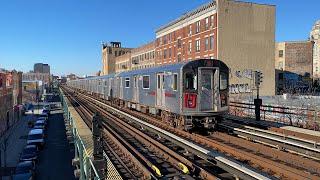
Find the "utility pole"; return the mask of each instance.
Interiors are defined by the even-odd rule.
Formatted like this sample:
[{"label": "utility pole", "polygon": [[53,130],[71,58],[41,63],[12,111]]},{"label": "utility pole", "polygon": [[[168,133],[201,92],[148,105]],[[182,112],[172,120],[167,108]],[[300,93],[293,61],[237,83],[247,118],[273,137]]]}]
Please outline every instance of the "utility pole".
[{"label": "utility pole", "polygon": [[254,98],[255,112],[256,119],[257,121],[261,120],[260,114],[260,110],[262,103],[262,99],[260,99],[259,94],[259,89],[261,85],[263,77],[263,73],[260,71],[255,71],[254,74],[254,81],[257,92],[257,97],[255,100]]}]

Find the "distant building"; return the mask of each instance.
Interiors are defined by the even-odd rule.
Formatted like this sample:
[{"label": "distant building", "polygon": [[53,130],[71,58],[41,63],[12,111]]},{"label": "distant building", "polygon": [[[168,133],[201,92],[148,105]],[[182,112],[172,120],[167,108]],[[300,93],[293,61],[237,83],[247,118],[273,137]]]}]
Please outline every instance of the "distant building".
[{"label": "distant building", "polygon": [[40,63],[36,63],[35,65],[34,63],[34,71],[32,72],[37,73],[45,73],[50,74],[50,66],[47,64]]},{"label": "distant building", "polygon": [[66,79],[67,77],[67,81],[74,80],[78,79],[77,78],[77,76],[76,75],[71,73],[72,74],[67,75]]},{"label": "distant building", "polygon": [[295,73],[303,76],[307,76],[312,77],[313,75],[313,58],[312,54],[313,48],[313,42],[309,41],[293,41],[289,42],[281,42],[276,44],[275,61],[275,68],[279,70],[288,71],[292,73]]},{"label": "distant building", "polygon": [[313,66],[314,66],[313,70],[313,74],[314,78],[319,79],[320,77],[320,20],[318,20],[314,25],[310,33],[310,40],[314,42],[313,51]]},{"label": "distant building", "polygon": [[136,48],[132,49],[131,54],[131,68],[132,70],[139,69],[154,67],[155,65],[155,41],[153,41],[151,42]]},{"label": "distant building", "polygon": [[309,87],[312,85],[313,71],[313,41],[291,41],[289,42],[284,42],[276,43],[275,58],[276,79],[276,83],[277,93],[280,94],[283,92],[290,92],[297,91],[298,87]]},{"label": "distant building", "polygon": [[28,72],[30,73],[23,73],[22,76],[22,80],[25,81],[42,81],[43,85],[48,87],[50,84],[50,74],[46,73],[32,73]]},{"label": "distant building", "polygon": [[115,72],[115,58],[119,56],[123,55],[131,51],[131,48],[125,48],[121,47],[121,42],[110,42],[110,44],[105,43],[103,44],[102,45],[102,75],[105,75],[110,74]]}]

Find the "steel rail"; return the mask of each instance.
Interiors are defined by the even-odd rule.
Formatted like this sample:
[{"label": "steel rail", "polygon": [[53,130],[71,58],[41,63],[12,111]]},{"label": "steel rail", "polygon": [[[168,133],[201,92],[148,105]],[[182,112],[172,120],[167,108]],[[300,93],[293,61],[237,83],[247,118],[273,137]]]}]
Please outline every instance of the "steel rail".
[{"label": "steel rail", "polygon": [[85,95],[81,95],[103,106],[109,110],[121,115],[129,120],[133,121],[143,126],[143,127],[160,134],[181,146],[184,147],[194,154],[196,154],[205,159],[211,160],[215,160],[220,167],[228,172],[230,172],[241,178],[246,179],[272,179],[271,177],[261,172],[256,171],[242,163],[230,159],[223,155],[223,154],[213,150],[205,148],[180,137],[176,135],[158,127],[139,119],[135,117],[118,109],[101,102],[91,97]]},{"label": "steel rail", "polygon": [[[124,122],[108,113],[103,112],[104,110],[103,109],[99,109],[99,107],[94,107],[95,105],[90,102],[85,100],[86,99],[81,99],[77,101],[83,106],[86,106],[86,109],[89,109],[92,113],[96,111],[99,111],[102,116],[108,120],[103,119],[105,133],[108,135],[109,139],[113,139],[111,140],[116,141],[122,142],[120,144],[116,144],[122,149],[126,148],[128,149],[135,154],[141,161],[146,163],[148,167],[154,171],[158,176],[159,177],[164,177],[168,176],[169,177],[173,175],[175,176],[180,175],[176,173],[174,174],[163,175],[159,169],[158,170],[157,166],[152,163],[141,154],[123,138],[120,136],[118,132],[116,132],[111,128],[108,126],[114,126],[115,123],[118,126],[113,128],[116,129],[123,129],[127,132],[121,134],[129,134],[136,139],[138,139],[141,143],[146,145],[147,148],[152,150],[149,152],[155,152],[160,153],[159,156],[172,164],[176,167],[176,169],[187,174],[190,173],[188,169],[184,164],[180,163],[170,155],[160,149],[153,147],[158,147],[153,144],[147,142],[148,139],[151,140],[150,137],[149,137],[145,135],[144,138],[138,136],[141,136],[141,131],[139,135],[139,131],[134,132],[124,127],[129,127],[131,126],[126,126]],[[218,179],[208,173],[201,173],[205,175],[204,178],[209,179]],[[192,178],[188,175],[182,175],[187,177]],[[113,123],[112,124],[108,123],[112,121]]]},{"label": "steel rail", "polygon": [[[152,179],[150,178],[157,179],[154,175],[141,164],[139,160],[137,160],[135,156],[133,156],[129,151],[127,152],[123,150],[125,149],[122,144],[123,143],[121,143],[109,133],[104,130],[104,132],[112,141],[114,143],[122,150],[121,152],[126,155],[124,159],[117,159],[120,161],[128,160],[128,157],[130,157],[132,163],[133,162],[136,168],[130,170],[137,170],[143,173],[143,177],[139,176],[139,178],[146,179]],[[91,128],[92,126],[92,124],[87,121],[92,117],[94,113],[88,108],[78,101],[75,97],[69,96],[70,100],[73,102],[72,105],[77,105],[75,106],[74,106],[77,111],[80,111],[81,114],[84,115],[86,120],[84,120],[88,127]],[[65,91],[70,95],[71,92],[69,91]],[[103,154],[106,155],[105,151],[103,151]],[[120,163],[122,164],[129,165],[125,163],[124,163]],[[138,172],[133,172],[135,173],[140,173]],[[131,169],[129,168],[124,168],[127,169]],[[131,173],[133,173],[132,172],[128,172]]]},{"label": "steel rail", "polygon": [[246,126],[236,127],[229,123],[225,123],[227,124],[221,124],[218,126],[223,127],[233,131],[232,132],[240,136],[246,137],[251,139],[252,140],[261,142],[269,144],[269,145],[277,147],[277,148],[295,152],[303,155],[306,156],[318,159],[320,159],[320,149],[318,148],[320,145],[318,142],[304,139],[292,136],[290,136],[275,132],[256,128],[248,126]]},{"label": "steel rail", "polygon": [[[200,176],[204,179],[216,179],[218,178],[214,176],[202,168],[196,165],[190,161],[175,152],[162,144],[159,142],[151,138],[150,137],[134,127],[108,112],[103,112],[106,111],[97,105],[96,104],[96,108],[100,110],[100,112],[104,114],[106,118],[107,118],[113,121],[120,127],[121,127],[131,134],[133,135],[134,133],[135,138],[144,143],[149,147],[150,147],[156,152],[160,153],[163,156],[172,164],[178,169],[179,169],[185,173],[187,173],[190,171],[186,168],[188,167],[193,169],[195,168],[200,171]],[[152,148],[153,147],[159,147],[157,148]]]}]

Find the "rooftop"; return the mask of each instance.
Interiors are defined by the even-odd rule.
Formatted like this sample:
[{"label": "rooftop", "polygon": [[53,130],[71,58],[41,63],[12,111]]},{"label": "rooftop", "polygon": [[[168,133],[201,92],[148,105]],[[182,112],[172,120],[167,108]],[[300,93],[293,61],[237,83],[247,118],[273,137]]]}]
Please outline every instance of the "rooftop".
[{"label": "rooftop", "polygon": [[191,11],[184,14],[178,18],[174,20],[163,26],[162,26],[155,31],[158,32],[162,30],[179,22],[198,13],[207,9],[216,5],[216,2],[214,1],[210,1],[212,2],[209,2]]}]

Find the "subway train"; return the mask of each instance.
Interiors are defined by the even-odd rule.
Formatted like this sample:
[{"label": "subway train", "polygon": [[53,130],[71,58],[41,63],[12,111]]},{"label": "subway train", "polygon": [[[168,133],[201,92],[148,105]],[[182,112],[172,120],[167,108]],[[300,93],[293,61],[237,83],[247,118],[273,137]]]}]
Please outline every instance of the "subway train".
[{"label": "subway train", "polygon": [[196,59],[198,60],[189,61],[143,69],[129,71],[107,75],[75,80],[67,82],[67,86],[84,91],[91,94],[110,101],[116,105],[125,107],[160,117],[165,122],[176,128],[184,129],[188,131],[196,127],[208,129],[214,129],[219,121],[219,117],[228,111],[229,107],[229,69],[226,64],[219,60],[213,59]]}]

